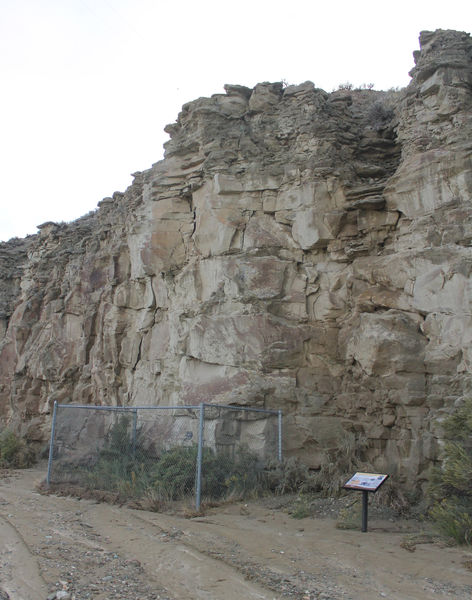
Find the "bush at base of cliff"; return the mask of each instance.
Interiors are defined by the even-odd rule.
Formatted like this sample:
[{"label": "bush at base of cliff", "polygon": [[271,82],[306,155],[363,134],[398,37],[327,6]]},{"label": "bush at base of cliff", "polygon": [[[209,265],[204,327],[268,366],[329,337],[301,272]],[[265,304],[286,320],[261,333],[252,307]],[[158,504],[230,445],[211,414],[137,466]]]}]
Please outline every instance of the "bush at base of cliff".
[{"label": "bush at base of cliff", "polygon": [[443,465],[433,470],[430,483],[429,493],[433,503],[430,514],[440,531],[460,544],[467,544],[472,545],[472,399],[467,399],[459,409],[443,423],[446,441],[443,456]]},{"label": "bush at base of cliff", "polygon": [[26,446],[25,442],[11,431],[5,430],[0,433],[0,466],[3,468],[25,468],[30,466],[35,462],[34,458],[34,454],[32,450]]},{"label": "bush at base of cliff", "polygon": [[[202,497],[215,500],[224,498],[245,497],[259,494],[266,490],[263,465],[259,462],[257,457],[246,449],[242,448],[232,457],[216,453],[210,448],[203,448],[201,474],[201,491]],[[157,462],[151,473],[152,487],[171,500],[178,500],[195,493],[195,480],[198,449],[195,445],[189,447],[176,447],[163,453]]]},{"label": "bush at base of cliff", "polygon": [[[181,500],[195,494],[198,449],[196,445],[188,446],[178,446],[150,454],[145,448],[141,430],[136,430],[134,444],[132,440],[131,421],[126,417],[121,417],[110,429],[104,446],[91,464],[83,465],[63,464],[64,474],[68,474],[91,490],[104,490],[116,493],[122,498],[145,498],[148,506],[157,507],[174,500]],[[204,447],[202,451],[201,478],[201,496],[205,499],[217,499],[253,496],[268,490],[264,465],[255,454],[242,447],[232,456]]]}]

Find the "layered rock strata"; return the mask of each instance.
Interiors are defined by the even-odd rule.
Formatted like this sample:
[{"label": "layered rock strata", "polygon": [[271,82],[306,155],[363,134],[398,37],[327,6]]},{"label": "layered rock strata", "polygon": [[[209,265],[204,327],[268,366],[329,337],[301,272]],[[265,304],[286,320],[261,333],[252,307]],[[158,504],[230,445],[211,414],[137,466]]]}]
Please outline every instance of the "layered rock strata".
[{"label": "layered rock strata", "polygon": [[260,83],[253,89],[231,84],[224,93],[189,102],[166,131],[170,134],[164,160],[137,174],[127,191],[101,201],[98,210],[70,224],[45,223],[37,236],[0,246],[2,293],[0,300],[0,418],[38,442],[47,436],[53,402],[128,405],[223,403],[284,409],[286,450],[316,468],[351,438],[367,437],[366,459],[406,484],[421,481],[429,464],[437,458],[441,418],[471,389],[472,150],[472,43],[468,34],[443,30],[421,33],[410,85],[402,91],[340,90],[329,94],[309,82],[285,87],[280,83]]}]

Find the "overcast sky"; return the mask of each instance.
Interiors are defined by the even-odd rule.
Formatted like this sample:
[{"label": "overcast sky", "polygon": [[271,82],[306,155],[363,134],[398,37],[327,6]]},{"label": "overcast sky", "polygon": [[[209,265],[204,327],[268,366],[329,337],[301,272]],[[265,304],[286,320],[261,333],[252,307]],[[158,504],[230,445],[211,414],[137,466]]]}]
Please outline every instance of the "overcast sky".
[{"label": "overcast sky", "polygon": [[347,81],[355,85],[374,83],[376,90],[407,85],[420,30],[444,29],[472,30],[472,9],[469,1],[417,0],[390,2],[379,0],[339,0],[335,2],[311,0],[240,0],[233,2],[217,0],[0,0],[0,207],[0,241],[37,232],[36,226],[46,221],[70,221],[96,208],[97,202],[117,190],[124,191],[131,182],[130,173],[148,168],[163,157],[164,126],[175,120],[182,104],[195,98],[223,92],[225,82],[251,86],[262,81],[286,81],[294,84],[309,80],[328,91]]}]

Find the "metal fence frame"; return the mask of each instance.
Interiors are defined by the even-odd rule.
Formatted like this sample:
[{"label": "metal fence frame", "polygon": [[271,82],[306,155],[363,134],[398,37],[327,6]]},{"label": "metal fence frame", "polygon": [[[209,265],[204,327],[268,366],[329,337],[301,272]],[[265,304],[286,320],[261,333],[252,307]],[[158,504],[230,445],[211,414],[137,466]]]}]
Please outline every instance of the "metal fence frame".
[{"label": "metal fence frame", "polygon": [[198,444],[196,470],[195,499],[195,505],[197,512],[201,508],[202,459],[204,444],[204,436],[205,408],[213,408],[231,410],[237,412],[254,412],[277,416],[277,458],[280,463],[283,459],[282,440],[282,421],[283,415],[282,410],[274,410],[250,407],[237,406],[202,403],[197,406],[193,405],[165,406],[105,406],[70,404],[59,404],[55,400],[54,405],[49,450],[48,465],[46,481],[48,488],[50,485],[51,473],[53,461],[55,434],[56,432],[57,408],[71,408],[104,411],[132,413],[133,417],[132,440],[133,449],[135,447],[136,441],[137,419],[138,411],[161,410],[177,410],[181,409],[194,410],[199,409]]}]

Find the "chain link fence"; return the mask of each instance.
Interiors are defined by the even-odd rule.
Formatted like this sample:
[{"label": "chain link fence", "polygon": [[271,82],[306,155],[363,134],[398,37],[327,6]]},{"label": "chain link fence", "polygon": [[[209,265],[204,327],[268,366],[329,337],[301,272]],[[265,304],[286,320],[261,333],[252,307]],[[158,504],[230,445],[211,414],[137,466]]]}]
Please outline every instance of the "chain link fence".
[{"label": "chain link fence", "polygon": [[118,407],[60,404],[55,403],[48,461],[47,484],[79,486],[89,489],[117,493],[123,499],[147,499],[149,505],[154,506],[171,501],[194,498],[196,510],[200,510],[201,502],[232,497],[242,497],[262,491],[268,484],[267,474],[271,466],[282,460],[282,412],[256,408],[202,404],[198,406],[142,407]]}]

